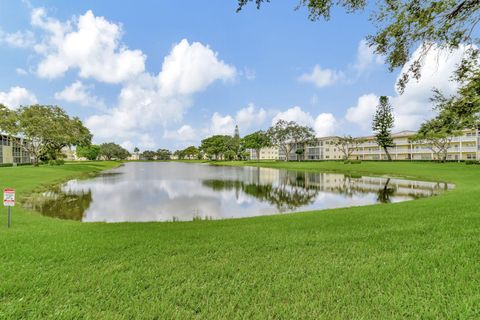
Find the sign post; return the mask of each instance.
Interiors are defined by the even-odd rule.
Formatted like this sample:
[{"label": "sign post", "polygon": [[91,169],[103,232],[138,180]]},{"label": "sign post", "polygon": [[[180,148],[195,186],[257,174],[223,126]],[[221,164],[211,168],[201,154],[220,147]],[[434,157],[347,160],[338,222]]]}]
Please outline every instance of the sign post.
[{"label": "sign post", "polygon": [[11,207],[15,206],[15,191],[12,189],[4,189],[3,202],[4,206],[8,207],[7,208],[8,214],[8,218],[7,227],[10,228],[11,222]]}]

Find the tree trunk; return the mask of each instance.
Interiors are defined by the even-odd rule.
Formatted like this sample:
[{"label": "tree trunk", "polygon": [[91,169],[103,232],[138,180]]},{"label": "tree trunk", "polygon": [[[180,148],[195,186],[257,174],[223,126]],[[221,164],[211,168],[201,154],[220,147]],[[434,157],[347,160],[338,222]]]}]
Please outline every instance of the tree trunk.
[{"label": "tree trunk", "polygon": [[260,149],[256,149],[257,161],[258,163],[260,160]]},{"label": "tree trunk", "polygon": [[384,147],[384,150],[387,156],[388,161],[392,161],[392,159],[387,147]]}]

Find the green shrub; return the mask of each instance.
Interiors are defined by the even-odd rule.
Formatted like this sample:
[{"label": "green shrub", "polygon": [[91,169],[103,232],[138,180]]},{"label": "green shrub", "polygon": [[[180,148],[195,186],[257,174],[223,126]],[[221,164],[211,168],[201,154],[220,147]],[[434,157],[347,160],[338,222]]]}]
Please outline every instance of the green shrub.
[{"label": "green shrub", "polygon": [[15,165],[19,166],[30,166],[33,164],[31,163],[19,163]]},{"label": "green shrub", "polygon": [[0,164],[0,167],[12,167],[13,165],[13,163],[3,163],[5,164]]},{"label": "green shrub", "polygon": [[480,165],[480,161],[474,160],[466,160],[465,163],[467,165]]}]

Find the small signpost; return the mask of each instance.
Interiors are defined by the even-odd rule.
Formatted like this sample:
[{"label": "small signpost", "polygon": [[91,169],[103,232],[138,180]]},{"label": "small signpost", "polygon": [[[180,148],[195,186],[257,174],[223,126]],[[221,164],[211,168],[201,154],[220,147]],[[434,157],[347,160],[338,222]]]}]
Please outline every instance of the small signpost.
[{"label": "small signpost", "polygon": [[8,214],[8,220],[7,227],[10,228],[11,222],[11,207],[15,206],[15,191],[12,189],[4,189],[3,200],[3,204],[6,208],[7,206]]}]

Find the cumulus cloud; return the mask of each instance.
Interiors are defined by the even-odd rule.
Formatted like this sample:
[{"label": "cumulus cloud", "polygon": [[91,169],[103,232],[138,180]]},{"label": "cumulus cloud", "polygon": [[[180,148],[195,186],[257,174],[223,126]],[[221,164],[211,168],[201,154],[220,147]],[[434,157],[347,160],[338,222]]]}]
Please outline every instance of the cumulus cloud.
[{"label": "cumulus cloud", "polygon": [[[422,76],[418,81],[413,79],[406,86],[403,95],[398,93],[389,99],[394,109],[395,123],[395,131],[408,130],[416,130],[422,122],[433,116],[432,105],[430,99],[432,95],[432,91],[435,87],[447,95],[454,94],[460,85],[451,79],[456,67],[461,60],[466,49],[466,47],[462,47],[457,50],[449,52],[436,48],[431,49],[423,61]],[[365,132],[370,128],[373,115],[379,99],[378,95],[371,93],[359,97],[356,105],[348,109],[346,115],[347,120],[360,126]],[[414,53],[411,61],[406,64],[401,71],[400,75],[408,69],[410,65],[420,54],[420,47]]]},{"label": "cumulus cloud", "polygon": [[106,107],[104,102],[99,98],[93,95],[91,92],[92,87],[84,85],[81,81],[76,81],[59,92],[55,93],[55,99],[79,104],[83,106],[95,107],[96,108],[105,109]]},{"label": "cumulus cloud", "polygon": [[335,84],[344,79],[346,77],[342,71],[338,71],[331,69],[322,69],[319,65],[315,65],[312,72],[301,75],[298,79],[301,82],[305,82],[312,83],[319,88]]},{"label": "cumulus cloud", "polygon": [[363,38],[359,43],[357,50],[357,54],[356,61],[354,67],[359,73],[365,71],[373,65],[379,65],[384,63],[383,59],[379,54],[378,56]]},{"label": "cumulus cloud", "polygon": [[320,137],[330,136],[334,135],[337,129],[338,124],[336,119],[333,114],[329,113],[321,113],[315,119],[313,127],[315,131],[317,136]]},{"label": "cumulus cloud", "polygon": [[277,113],[273,118],[272,121],[272,125],[274,125],[277,121],[282,120],[289,121],[293,121],[305,126],[312,126],[314,121],[312,116],[307,112],[304,112],[299,106],[295,106],[295,107],[290,108],[285,111]]},{"label": "cumulus cloud", "polygon": [[211,116],[209,127],[205,128],[202,130],[205,135],[213,135],[217,134],[228,135],[233,135],[236,124],[239,126],[240,133],[258,129],[265,123],[267,116],[267,111],[263,108],[259,108],[250,102],[250,104],[236,112],[235,116],[229,115],[222,116],[220,113],[216,112]]},{"label": "cumulus cloud", "polygon": [[212,116],[211,120],[211,124],[209,129],[209,133],[215,135],[233,135],[235,126],[235,121],[233,117],[229,115],[223,116],[218,113],[219,112],[215,112]]},{"label": "cumulus cloud", "polygon": [[198,136],[196,130],[192,127],[189,125],[184,125],[179,128],[179,129],[172,131],[166,131],[164,135],[164,138],[173,140],[186,142],[187,141],[193,141],[198,140]]},{"label": "cumulus cloud", "polygon": [[267,114],[266,110],[262,108],[258,108],[252,103],[248,105],[248,106],[237,111],[235,118],[237,124],[243,129],[248,129],[254,126],[259,126],[263,124],[266,120]]},{"label": "cumulus cloud", "polygon": [[379,97],[371,92],[370,94],[366,94],[359,97],[356,105],[349,108],[347,110],[345,118],[350,122],[354,123],[360,126],[365,131],[371,128],[372,119],[377,106],[379,101]]},{"label": "cumulus cloud", "polygon": [[178,95],[176,94],[186,95],[201,91],[217,80],[230,80],[234,78],[236,71],[234,67],[229,65],[218,59],[218,54],[206,46],[198,42],[189,43],[185,38],[182,41],[174,46],[171,52],[164,60],[161,73],[158,78],[160,87],[165,95]]},{"label": "cumulus cloud", "polygon": [[61,22],[48,16],[43,8],[32,9],[31,20],[32,26],[43,30],[45,35],[42,41],[34,45],[35,51],[43,56],[37,68],[37,74],[44,78],[56,78],[61,76],[70,69],[77,69],[80,77],[85,78],[91,78],[108,83],[119,83],[131,79],[145,70],[145,62],[146,56],[139,50],[131,50],[121,43],[122,29],[120,25],[108,21],[103,17],[96,16],[90,10],[77,18],[73,18],[65,22]]},{"label": "cumulus cloud", "polygon": [[14,47],[25,48],[33,47],[35,43],[35,38],[33,32],[29,31],[19,31],[12,33],[7,33],[1,30],[0,31],[0,43],[5,43],[10,46]]},{"label": "cumulus cloud", "polygon": [[334,115],[330,113],[321,113],[315,118],[308,113],[302,110],[299,106],[295,106],[286,110],[286,111],[277,113],[272,120],[272,125],[274,125],[278,120],[293,121],[301,125],[306,126],[312,127],[318,137],[329,136],[334,135],[338,127],[338,123]]},{"label": "cumulus cloud", "polygon": [[145,131],[157,126],[166,127],[173,123],[181,121],[183,115],[192,103],[193,95],[204,90],[215,81],[231,79],[235,75],[234,67],[226,64],[217,58],[218,54],[203,44],[196,42],[191,44],[185,39],[174,46],[162,65],[162,69],[157,76],[144,73],[124,85],[120,93],[117,107],[108,110],[105,114],[92,116],[87,119],[86,124],[92,131],[96,138],[103,140],[114,139],[121,139],[134,141]]},{"label": "cumulus cloud", "polygon": [[29,105],[37,103],[37,99],[35,95],[26,89],[22,87],[14,86],[16,87],[11,87],[9,91],[5,92],[0,91],[0,103],[12,109],[16,108],[22,105]]}]

